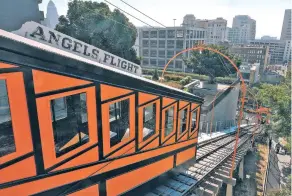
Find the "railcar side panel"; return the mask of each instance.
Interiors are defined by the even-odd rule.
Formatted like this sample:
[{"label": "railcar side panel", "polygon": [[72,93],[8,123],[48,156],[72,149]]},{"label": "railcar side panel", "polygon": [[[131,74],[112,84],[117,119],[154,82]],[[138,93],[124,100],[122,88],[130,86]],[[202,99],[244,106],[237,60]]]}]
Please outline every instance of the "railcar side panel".
[{"label": "railcar side panel", "polygon": [[[0,195],[8,196],[29,195],[57,195],[61,193],[72,196],[87,195],[116,195],[124,193],[195,157],[198,138],[200,107],[202,99],[192,95],[138,78],[129,76],[97,65],[93,65],[67,57],[62,60],[63,56],[50,52],[51,60],[45,59],[47,51],[32,47],[30,55],[23,54],[19,51],[15,54],[12,49],[4,51],[12,56],[17,54],[17,58],[10,59],[11,64],[1,62],[6,61],[0,55]],[[38,52],[34,51],[39,49],[40,55],[33,56]],[[13,45],[17,42],[5,40]]]},{"label": "railcar side panel", "polygon": [[[119,176],[114,178],[107,181],[107,195],[109,196],[113,196],[121,194],[126,191],[135,187],[146,181],[151,179],[169,170],[173,167],[173,161],[174,157],[172,156],[152,164],[133,171]],[[123,183],[126,182],[128,183]]]}]

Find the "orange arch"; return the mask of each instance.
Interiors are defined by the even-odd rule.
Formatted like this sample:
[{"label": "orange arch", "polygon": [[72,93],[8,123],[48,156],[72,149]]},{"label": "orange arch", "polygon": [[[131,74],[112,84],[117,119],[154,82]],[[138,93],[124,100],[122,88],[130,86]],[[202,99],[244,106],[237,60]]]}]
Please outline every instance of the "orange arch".
[{"label": "orange arch", "polygon": [[235,63],[227,56],[219,51],[204,45],[199,45],[194,47],[186,49],[183,50],[172,57],[165,66],[162,72],[162,79],[169,64],[179,55],[188,51],[201,50],[208,50],[216,53],[222,56],[230,62],[231,64],[236,70],[240,78],[241,84],[242,97],[242,101],[239,115],[238,124],[238,131],[237,131],[235,143],[234,148],[234,152],[232,158],[232,166],[230,170],[230,178],[232,178],[233,174],[234,167],[235,163],[235,160],[237,149],[239,138],[240,130],[241,120],[243,116],[244,100],[246,93],[246,86],[243,77]]}]

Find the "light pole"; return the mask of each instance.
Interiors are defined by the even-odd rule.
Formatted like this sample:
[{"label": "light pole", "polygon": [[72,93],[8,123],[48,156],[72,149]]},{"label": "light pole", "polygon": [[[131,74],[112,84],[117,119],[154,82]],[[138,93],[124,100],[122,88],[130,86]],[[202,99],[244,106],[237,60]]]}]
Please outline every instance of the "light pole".
[{"label": "light pole", "polygon": [[173,19],[174,23],[174,27],[175,27],[175,23],[176,19]]}]

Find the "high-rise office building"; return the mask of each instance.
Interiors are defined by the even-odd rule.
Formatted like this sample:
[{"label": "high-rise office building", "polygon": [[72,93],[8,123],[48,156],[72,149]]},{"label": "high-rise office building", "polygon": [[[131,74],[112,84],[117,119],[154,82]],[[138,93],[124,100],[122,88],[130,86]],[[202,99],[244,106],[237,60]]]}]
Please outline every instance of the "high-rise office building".
[{"label": "high-rise office building", "polygon": [[253,40],[249,41],[250,46],[251,45],[256,45],[269,46],[270,64],[273,65],[278,64],[282,64],[286,62],[291,62],[291,41],[289,40]]},{"label": "high-rise office building", "polygon": [[[206,39],[206,29],[191,27],[182,26],[184,27],[151,28],[143,27],[138,29],[139,37],[138,35],[139,43],[139,53],[142,58],[141,67],[159,67],[162,69],[169,60],[176,54],[187,48],[192,47],[200,43],[205,43]],[[191,54],[187,52],[182,55],[178,56],[169,64],[168,69],[176,70],[181,71],[186,71],[186,67],[183,61],[183,55],[187,57]]]},{"label": "high-rise office building", "polygon": [[192,14],[188,14],[184,16],[183,20],[183,24],[181,25],[186,26],[195,26],[196,22],[196,17]]},{"label": "high-rise office building", "polygon": [[227,40],[226,34],[227,28],[227,20],[226,20],[221,17],[219,17],[215,19],[210,20],[208,19],[196,19],[194,15],[190,14],[188,14],[184,16],[183,23],[182,25],[186,27],[191,27],[202,28],[206,29],[207,34],[206,35],[206,44],[216,44],[220,42],[225,42],[223,41]]},{"label": "high-rise office building", "polygon": [[58,21],[59,16],[57,10],[57,9],[53,1],[51,0],[50,0],[47,7],[46,22],[46,26],[47,26],[54,29],[59,22],[59,19]]},{"label": "high-rise office building", "polygon": [[286,9],[285,11],[283,23],[282,27],[281,38],[279,39],[284,40],[291,40],[291,9]]},{"label": "high-rise office building", "polygon": [[249,40],[254,40],[256,35],[256,21],[249,16],[247,15],[238,15],[233,18],[233,22],[232,27],[233,28],[229,29],[228,36],[228,40],[232,43],[241,44],[248,43]]},{"label": "high-rise office building", "polygon": [[0,3],[0,29],[2,29],[8,31],[14,31],[20,29],[22,25],[28,21],[32,21],[40,23],[44,19],[44,15],[43,12],[39,11],[39,7],[37,6],[43,1],[41,0],[1,0]]}]

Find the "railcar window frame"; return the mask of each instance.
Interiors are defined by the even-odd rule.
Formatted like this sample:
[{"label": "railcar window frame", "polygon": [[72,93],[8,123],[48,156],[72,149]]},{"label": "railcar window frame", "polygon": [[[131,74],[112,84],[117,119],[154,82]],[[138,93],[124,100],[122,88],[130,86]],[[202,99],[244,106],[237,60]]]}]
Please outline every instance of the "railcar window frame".
[{"label": "railcar window frame", "polygon": [[[160,114],[160,99],[152,101],[151,102],[139,107],[138,113],[139,121],[139,137],[138,139],[139,143],[139,147],[144,146],[147,142],[151,140],[155,137],[159,135]],[[149,110],[150,107],[152,111],[149,113],[152,113],[151,118],[147,119],[146,116],[147,109]],[[151,125],[148,124],[151,123]]]},{"label": "railcar window frame", "polygon": [[[98,141],[98,137],[97,133],[98,129],[97,115],[96,96],[96,90],[94,84],[93,86],[64,92],[50,95],[38,98],[37,99],[37,109],[39,121],[42,149],[44,161],[45,169],[47,169],[60,162],[61,162],[94,145],[97,145]],[[51,117],[52,116],[51,111],[51,100],[72,95],[81,94],[86,92],[87,115],[88,125],[89,141],[65,153],[58,156],[55,150],[54,136],[53,131],[53,125]],[[96,161],[100,160],[96,156]],[[86,163],[86,160],[83,161]]]},{"label": "railcar window frame", "polygon": [[[8,119],[4,119],[4,121],[2,122],[0,122],[0,129],[1,133],[4,133],[4,128],[6,133],[7,132],[9,133],[6,135],[6,139],[3,138],[5,137],[4,134],[0,134],[0,139],[3,139],[4,141],[5,142],[0,142],[0,158],[1,158],[14,153],[16,152],[16,146],[14,130],[12,122],[11,109],[9,97],[8,92],[7,80],[5,79],[1,79],[0,77],[0,83],[4,82],[4,83],[0,85],[0,88],[3,84],[3,94],[5,95],[1,96],[0,97],[0,111],[2,110],[6,110],[6,117],[8,117]],[[2,96],[5,100],[3,105],[3,103],[2,100]],[[7,108],[2,108],[5,106]],[[3,111],[2,113],[1,111],[1,117],[2,115]],[[2,95],[2,91],[1,93],[0,95]],[[6,152],[5,150],[6,148]]]},{"label": "railcar window frame", "polygon": [[[190,128],[190,134],[192,134],[199,131],[199,126],[200,120],[199,122],[200,118],[200,106],[199,106],[197,107],[196,107],[191,110],[190,121],[190,126],[189,124]],[[192,123],[193,115],[195,112],[196,114],[196,125],[194,129],[193,127],[193,121]]]},{"label": "railcar window frame", "polygon": [[[177,103],[174,99],[174,102],[168,106],[164,108],[163,107],[162,113],[162,117],[161,121],[162,126],[161,135],[162,143],[169,139],[169,138],[174,137],[177,129],[177,124],[176,120],[177,116],[178,102]],[[173,130],[166,135],[166,129],[165,125],[166,121],[166,111],[173,107]]]},{"label": "railcar window frame", "polygon": [[[111,98],[110,100],[111,101],[103,100],[105,102],[101,104],[102,116],[102,120],[103,144],[103,148],[104,156],[106,156],[111,153],[115,151],[118,151],[119,148],[124,147],[124,145],[128,145],[130,141],[135,139],[135,95],[133,92],[133,94],[126,96],[128,95],[122,96],[117,94],[116,97]],[[112,146],[111,145],[111,135],[110,131],[111,127],[109,119],[110,119],[109,109],[111,104],[122,101],[124,100],[129,100],[129,128],[128,137],[123,139],[118,143]]]},{"label": "railcar window frame", "polygon": [[[120,143],[124,140],[130,138],[130,101],[128,97],[127,99],[119,100],[109,104],[109,110],[113,105],[115,108],[115,113],[116,117],[115,117],[114,121],[109,114],[109,119],[108,119],[110,123],[109,129],[110,133],[110,147],[113,147]],[[127,127],[128,128],[124,130],[123,126]],[[120,133],[124,131],[124,135]],[[111,111],[110,109],[109,112]]]},{"label": "railcar window frame", "polygon": [[[89,142],[89,130],[87,115],[88,117],[87,98],[86,93],[79,93],[70,95],[50,100],[50,102],[52,121],[55,148],[56,156],[58,157],[83,145]],[[70,127],[69,131],[64,131],[70,134],[70,133],[76,132],[75,136],[73,137],[62,146],[64,147],[57,147],[59,143],[63,143],[65,138],[61,136],[64,140],[58,141],[58,134],[61,134],[60,129],[63,126],[64,129],[64,122],[66,125],[66,130]],[[62,100],[63,104],[61,110],[65,114],[60,114],[56,119],[56,101]],[[74,142],[75,139],[79,140],[74,143]],[[85,100],[85,106],[83,105]],[[84,113],[84,109],[87,111]],[[83,98],[85,94],[85,99]],[[86,116],[86,118],[83,117]],[[70,120],[70,122],[67,121]]]},{"label": "railcar window frame", "polygon": [[[180,138],[183,137],[190,129],[189,125],[190,115],[190,105],[188,102],[188,104],[182,107],[181,106],[178,112],[178,129],[177,133],[178,139],[182,139]],[[185,128],[184,130],[180,130],[182,129],[181,112],[185,111],[186,110]]]},{"label": "railcar window frame", "polygon": [[[14,160],[19,157],[27,154],[33,152],[30,123],[28,113],[28,109],[26,96],[24,82],[23,73],[19,72],[5,73],[5,68],[2,68],[1,66],[5,67],[14,66],[2,63],[0,63],[0,68],[4,72],[0,74],[0,79],[6,81],[6,88],[8,96],[9,102],[11,119],[12,125],[12,129],[14,137],[14,142],[16,150],[15,151],[4,156],[0,156],[0,163],[3,164],[10,161]],[[16,92],[15,89],[19,89]],[[22,139],[25,138],[25,140]]]}]

